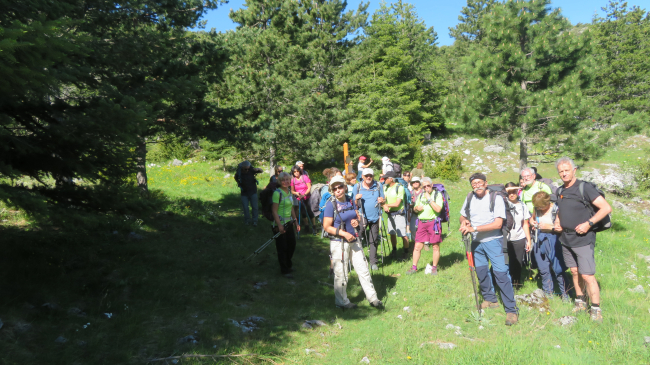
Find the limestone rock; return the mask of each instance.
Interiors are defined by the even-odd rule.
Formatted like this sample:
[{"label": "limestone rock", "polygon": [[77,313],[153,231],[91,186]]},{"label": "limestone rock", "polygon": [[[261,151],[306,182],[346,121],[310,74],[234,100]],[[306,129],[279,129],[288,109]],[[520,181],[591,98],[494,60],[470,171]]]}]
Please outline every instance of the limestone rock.
[{"label": "limestone rock", "polygon": [[487,146],[482,150],[485,152],[490,152],[499,153],[504,151],[504,148],[500,146],[496,145],[489,145],[491,146]]}]

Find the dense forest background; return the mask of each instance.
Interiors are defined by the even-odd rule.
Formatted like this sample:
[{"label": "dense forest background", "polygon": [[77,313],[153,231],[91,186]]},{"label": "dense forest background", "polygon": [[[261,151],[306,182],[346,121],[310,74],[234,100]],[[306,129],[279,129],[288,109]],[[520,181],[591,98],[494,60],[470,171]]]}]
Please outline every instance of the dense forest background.
[{"label": "dense forest background", "polygon": [[469,0],[459,16],[459,25],[448,30],[455,41],[452,46],[438,46],[435,28],[426,26],[412,5],[405,2],[385,3],[373,14],[367,13],[367,4],[351,11],[342,0],[285,1],[275,0],[249,0],[243,9],[229,13],[238,29],[224,33],[193,31],[206,11],[222,5],[216,0],[102,2],[69,0],[20,2],[1,0],[0,21],[0,201],[35,213],[54,205],[104,211],[126,210],[132,196],[148,197],[147,163],[188,158],[201,149],[204,157],[218,160],[249,159],[272,169],[280,160],[306,159],[318,164],[340,155],[340,144],[349,142],[352,156],[368,155],[376,160],[384,154],[406,166],[424,158],[421,147],[428,137],[448,134],[448,128],[519,145],[519,166],[527,166],[530,157],[568,155],[583,161],[597,156],[621,138],[647,128],[650,117],[650,14],[641,8],[616,1],[603,4],[603,15],[586,24],[572,24],[546,0],[515,1]]}]

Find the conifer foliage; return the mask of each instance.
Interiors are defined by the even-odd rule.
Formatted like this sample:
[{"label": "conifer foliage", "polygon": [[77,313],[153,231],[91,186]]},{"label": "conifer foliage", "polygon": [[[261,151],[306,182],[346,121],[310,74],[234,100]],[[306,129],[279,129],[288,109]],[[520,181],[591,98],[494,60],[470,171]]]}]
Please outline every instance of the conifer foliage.
[{"label": "conifer foliage", "polygon": [[[525,167],[528,161],[528,142],[547,139],[553,152],[571,146],[580,146],[572,137],[586,119],[591,105],[584,96],[594,71],[593,59],[589,55],[591,38],[589,28],[574,28],[561,14],[560,9],[550,9],[550,0],[531,0],[526,1],[511,1],[493,6],[490,12],[484,15],[480,26],[485,33],[481,43],[472,49],[465,59],[462,67],[465,80],[457,86],[459,91],[449,96],[444,107],[449,117],[461,123],[469,130],[486,135],[506,134],[510,138],[520,141],[520,166]],[[559,138],[563,138],[563,144],[558,143]]]}]

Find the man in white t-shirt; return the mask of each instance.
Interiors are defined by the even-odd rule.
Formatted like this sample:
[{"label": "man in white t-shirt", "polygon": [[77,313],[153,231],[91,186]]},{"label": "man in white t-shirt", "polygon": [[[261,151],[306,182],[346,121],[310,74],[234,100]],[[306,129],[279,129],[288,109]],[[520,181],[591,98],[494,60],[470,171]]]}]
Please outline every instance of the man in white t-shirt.
[{"label": "man in white t-shirt", "polygon": [[503,236],[501,228],[506,218],[505,204],[502,198],[487,191],[487,177],[481,173],[475,173],[469,178],[473,191],[469,193],[462,206],[460,220],[461,226],[459,230],[463,235],[472,233],[472,252],[474,257],[476,273],[484,300],[480,309],[494,308],[499,307],[498,300],[493,287],[489,267],[491,263],[494,277],[499,288],[506,313],[506,325],[510,326],[518,322],[518,310],[514,296],[514,292],[509,273],[509,268],[505,260],[503,249]]}]

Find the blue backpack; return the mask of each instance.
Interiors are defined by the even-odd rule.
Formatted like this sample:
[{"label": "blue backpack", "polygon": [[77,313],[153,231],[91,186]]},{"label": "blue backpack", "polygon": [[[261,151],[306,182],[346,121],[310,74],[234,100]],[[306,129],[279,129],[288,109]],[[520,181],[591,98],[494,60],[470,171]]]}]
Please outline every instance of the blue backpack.
[{"label": "blue backpack", "polygon": [[324,209],[327,202],[331,197],[332,196],[330,192],[321,190],[321,199],[319,205],[319,210],[320,212],[319,216],[319,220],[322,224],[323,221],[324,215]]},{"label": "blue backpack", "polygon": [[400,178],[396,178],[395,180],[400,184],[401,184],[404,189],[406,197],[405,202],[405,206],[407,210],[410,205],[412,200],[412,198],[411,192],[408,188],[408,184],[404,179]]}]

